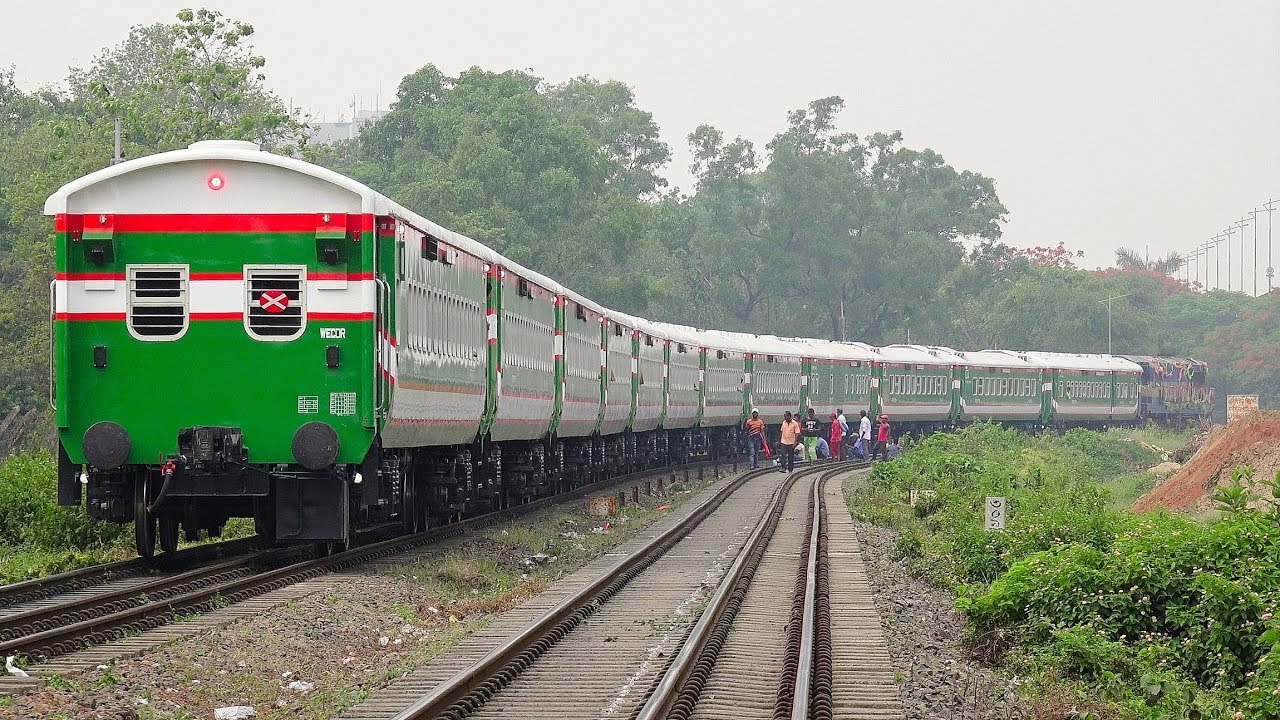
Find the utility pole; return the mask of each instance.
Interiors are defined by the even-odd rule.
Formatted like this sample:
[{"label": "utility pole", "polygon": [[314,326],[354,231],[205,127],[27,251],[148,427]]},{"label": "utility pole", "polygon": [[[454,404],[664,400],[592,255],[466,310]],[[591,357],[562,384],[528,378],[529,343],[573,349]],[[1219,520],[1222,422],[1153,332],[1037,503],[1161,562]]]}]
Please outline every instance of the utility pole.
[{"label": "utility pole", "polygon": [[1228,292],[1232,291],[1231,281],[1232,283],[1232,259],[1231,244],[1234,225],[1230,225],[1225,230],[1226,235],[1227,261],[1227,288]]},{"label": "utility pole", "polygon": [[1249,223],[1247,219],[1241,219],[1233,223],[1233,227],[1238,228],[1241,234],[1240,242],[1241,246],[1240,259],[1240,292],[1246,292],[1245,285],[1245,235],[1244,231]]},{"label": "utility pole", "polygon": [[1220,233],[1212,237],[1214,241],[1213,247],[1214,257],[1214,289],[1222,289],[1221,252],[1219,246],[1222,242],[1223,235]]},{"label": "utility pole", "polygon": [[1276,200],[1269,200],[1264,206],[1268,214],[1268,265],[1266,271],[1268,293],[1272,292],[1272,286],[1274,274],[1274,268],[1272,262],[1272,213]]},{"label": "utility pole", "polygon": [[1255,209],[1250,211],[1250,215],[1253,227],[1253,251],[1254,265],[1252,274],[1253,278],[1253,295],[1256,299],[1258,295],[1257,268],[1257,216],[1261,210]]},{"label": "utility pole", "polygon": [[1113,301],[1130,295],[1133,293],[1125,293],[1125,294],[1107,298],[1098,302],[1106,305],[1107,311],[1108,328],[1107,339],[1108,343],[1107,348],[1107,354],[1112,355],[1112,315],[1111,310]]}]

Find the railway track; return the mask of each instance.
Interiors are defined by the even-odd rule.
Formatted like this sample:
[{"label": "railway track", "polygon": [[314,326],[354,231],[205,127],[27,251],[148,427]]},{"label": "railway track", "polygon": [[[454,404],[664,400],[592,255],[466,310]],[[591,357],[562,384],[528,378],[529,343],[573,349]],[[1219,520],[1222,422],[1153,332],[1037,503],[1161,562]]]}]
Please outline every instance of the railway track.
[{"label": "railway track", "polygon": [[244,538],[192,547],[173,554],[162,554],[152,559],[139,558],[97,565],[8,585],[0,586],[0,621],[12,615],[56,604],[68,596],[77,595],[84,598],[102,591],[113,591],[150,582],[161,576],[189,569],[194,566],[252,552],[260,547],[256,538]]},{"label": "railway track", "polygon": [[[637,716],[638,720],[727,718],[828,719],[833,717],[832,681],[833,669],[828,544],[823,484],[849,469],[815,469],[791,485],[759,528],[692,630],[687,641]],[[790,603],[778,602],[789,595]],[[779,524],[784,516],[792,522]]]},{"label": "railway track", "polygon": [[[780,476],[772,469],[748,472],[708,497],[682,519],[659,532],[590,581],[585,582],[491,650],[446,678],[432,678],[429,674],[389,689],[349,713],[350,718],[407,720],[515,717],[530,718],[611,717],[628,718],[648,711],[649,717],[688,716],[669,712],[677,704],[692,668],[717,666],[697,662],[713,636],[722,645],[736,614],[725,609],[742,603],[768,547],[774,547],[772,575],[780,575],[784,595],[797,584],[795,557],[801,535],[809,543],[804,515],[821,481],[860,466],[843,462],[802,468],[789,476]],[[750,627],[776,635],[777,652],[747,634],[740,637],[739,670],[725,677],[735,689],[753,685],[760,717],[773,717],[781,680],[784,655],[789,604],[778,605],[779,587],[776,578],[757,587],[768,598],[762,615],[751,618]],[[814,611],[798,613],[802,619],[810,615],[809,645],[822,633],[816,598],[819,585],[816,574],[812,590],[804,583]],[[697,716],[742,718],[756,716],[743,704],[744,694],[735,692],[724,705],[725,713]],[[803,646],[803,622],[796,627],[797,658]],[[762,692],[760,676],[771,673],[777,675]],[[820,510],[807,525],[817,525]],[[703,710],[685,702],[686,709]]]},{"label": "railway track", "polygon": [[[11,604],[0,610],[0,657],[15,655],[42,662],[128,637],[186,618],[198,616],[309,579],[421,547],[496,522],[594,492],[655,476],[675,475],[677,467],[637,472],[590,484],[574,490],[415,534],[391,538],[325,557],[313,557],[309,548],[285,548],[247,554],[185,571],[161,575],[147,574],[147,563],[114,563],[6,588]],[[714,466],[710,461],[680,466],[686,473]],[[208,551],[184,556],[194,563],[217,555]],[[250,550],[252,543],[235,541],[218,544]]]}]

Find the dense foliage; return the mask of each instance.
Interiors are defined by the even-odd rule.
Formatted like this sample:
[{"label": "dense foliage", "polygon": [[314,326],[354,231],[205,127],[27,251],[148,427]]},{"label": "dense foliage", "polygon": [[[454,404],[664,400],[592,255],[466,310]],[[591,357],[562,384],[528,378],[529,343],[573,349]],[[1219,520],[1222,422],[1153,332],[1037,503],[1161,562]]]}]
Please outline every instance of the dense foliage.
[{"label": "dense foliage", "polygon": [[1077,268],[1078,254],[1063,246],[1015,250],[999,242],[1008,211],[998,197],[995,179],[949,165],[936,150],[911,147],[900,132],[853,133],[839,126],[840,97],[819,98],[800,109],[777,108],[780,131],[764,147],[705,124],[689,135],[696,186],[685,192],[668,187],[662,172],[672,156],[654,121],[625,83],[580,76],[556,85],[528,71],[467,70],[451,77],[430,63],[403,78],[393,110],[351,143],[307,148],[305,118],[289,111],[265,83],[266,59],[252,49],[253,26],[204,9],[181,11],[173,22],[135,27],[123,42],[70,72],[64,86],[23,91],[11,71],[0,71],[0,407],[40,405],[47,383],[47,286],[52,269],[51,222],[40,213],[43,200],[59,185],[110,163],[115,118],[123,123],[126,158],[171,149],[212,137],[250,139],[348,173],[403,203],[613,307],[659,319],[783,335],[810,335],[883,344],[908,340],[966,348],[1015,347],[1094,352],[1106,350],[1107,314],[1098,299],[1131,293],[1113,305],[1113,345],[1118,352],[1201,355],[1211,360],[1210,376],[1224,390],[1262,392],[1280,388],[1280,366],[1266,362],[1280,343],[1269,323],[1276,298],[1253,300],[1237,292],[1195,293],[1165,274],[1174,258],[1141,259],[1123,252],[1119,269],[1088,271]]},{"label": "dense foliage", "polygon": [[59,507],[56,503],[56,461],[49,453],[40,452],[10,457],[0,461],[0,584],[83,566],[113,555],[131,541],[132,526],[110,524],[88,518],[83,509]]},{"label": "dense foliage", "polygon": [[[992,425],[978,425],[951,435],[934,435],[892,463],[874,468],[869,485],[852,499],[863,517],[902,528],[898,550],[920,573],[957,590],[975,651],[1031,679],[1033,693],[1046,684],[1067,683],[1079,688],[1083,697],[1105,700],[1118,716],[1147,718],[1220,717],[1280,717],[1280,623],[1274,615],[1280,599],[1280,518],[1275,509],[1251,510],[1242,490],[1226,490],[1218,499],[1232,510],[1208,524],[1165,514],[1138,516],[1108,508],[1108,481],[1154,460],[1147,451],[1112,434],[1073,430],[1060,437],[1031,437]],[[1006,533],[983,530],[983,500],[990,495],[1006,496],[1009,504]],[[934,489],[937,495],[911,508],[904,503],[910,488]]]}]

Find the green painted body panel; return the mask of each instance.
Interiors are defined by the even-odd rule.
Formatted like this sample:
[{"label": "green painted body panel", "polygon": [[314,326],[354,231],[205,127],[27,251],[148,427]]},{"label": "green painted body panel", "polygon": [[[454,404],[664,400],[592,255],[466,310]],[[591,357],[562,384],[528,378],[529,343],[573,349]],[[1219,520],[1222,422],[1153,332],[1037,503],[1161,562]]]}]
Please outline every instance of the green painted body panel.
[{"label": "green painted body panel", "polygon": [[456,254],[451,263],[422,257],[419,234],[405,231],[412,241],[406,244],[404,237],[395,238],[396,266],[391,297],[394,313],[396,383],[391,388],[390,418],[383,425],[382,438],[384,447],[417,447],[469,443],[476,438],[484,411],[489,374],[487,340],[485,328],[486,280],[480,259]]},{"label": "green painted body panel", "polygon": [[699,425],[706,427],[741,424],[749,412],[751,399],[750,386],[744,383],[745,375],[750,370],[749,361],[738,353],[725,352],[723,357],[718,356],[721,351],[710,349],[703,353],[704,372],[702,378],[702,393]]},{"label": "green painted body panel", "polygon": [[877,415],[882,412],[890,414],[892,422],[947,422],[952,420],[955,401],[952,386],[952,370],[948,367],[927,366],[923,368],[883,367],[878,396],[879,406],[876,410]]},{"label": "green painted body panel", "polygon": [[[498,378],[497,369],[501,363],[500,338],[497,327],[498,319],[501,314],[503,285],[501,279],[492,271],[486,278],[487,296],[486,300],[487,326],[487,379],[485,411],[480,425],[479,436],[484,437],[490,433],[496,416],[498,395]],[[496,341],[489,341],[489,335],[496,335]]]},{"label": "green painted body panel", "polygon": [[872,418],[876,418],[881,412],[881,393],[884,381],[884,373],[885,369],[883,365],[879,363],[874,363],[871,370],[872,380],[868,404],[870,409],[868,414]]},{"label": "green painted body panel", "polygon": [[[198,426],[239,426],[252,463],[293,463],[292,434],[305,422],[317,420],[332,424],[341,441],[338,462],[361,462],[375,436],[373,389],[375,334],[372,320],[309,320],[301,337],[283,342],[255,341],[239,319],[191,320],[185,334],[175,340],[145,341],[132,337],[124,320],[59,320],[54,323],[56,419],[59,437],[73,462],[84,462],[83,433],[97,421],[118,422],[131,436],[130,464],[154,464],[177,452],[177,435],[180,429]],[[126,273],[130,264],[187,264],[191,273],[242,273],[245,264],[306,265],[311,271],[356,273],[372,268],[372,233],[359,234],[360,241],[344,244],[343,263],[331,265],[318,262],[315,233],[114,233],[114,258],[102,266],[88,263],[77,243],[62,231],[55,237],[58,273]],[[357,393],[354,415],[332,415],[329,393]],[[326,368],[325,353],[328,345],[339,345],[342,361],[337,369]],[[107,347],[107,368],[93,367],[93,347]],[[320,339],[319,327],[345,329],[345,339]]]},{"label": "green painted body panel", "polygon": [[[331,416],[329,393],[357,392],[358,404],[367,408],[372,374],[361,372],[357,358],[371,346],[357,339],[368,331],[369,322],[325,323],[325,327],[346,327],[347,340],[320,340],[313,331],[290,343],[259,343],[248,338],[241,323],[232,321],[194,322],[183,338],[173,342],[142,342],[132,338],[122,322],[76,322],[70,331],[64,367],[70,366],[70,385],[62,385],[74,400],[66,403],[68,419],[58,432],[73,462],[85,462],[81,444],[85,429],[103,419],[121,424],[132,438],[131,464],[151,464],[177,452],[177,431],[194,426],[241,427],[252,463],[294,463],[291,447],[292,434],[304,423],[318,419],[333,426],[341,440],[338,462],[361,462],[376,433],[360,416]],[[325,346],[335,342],[343,348],[344,366],[334,370],[325,367]],[[109,367],[99,370],[92,366],[93,345],[106,345],[109,350]],[[316,398],[316,413],[299,414],[299,396]]]},{"label": "green painted body panel", "polygon": [[779,422],[784,411],[798,412],[801,402],[801,358],[775,355],[773,363],[768,360],[769,355],[755,354],[751,361],[751,405],[760,409],[762,417],[771,423]]},{"label": "green painted body panel", "polygon": [[870,407],[870,391],[871,365],[866,363],[854,364],[858,361],[822,361],[814,360],[808,387],[808,403],[823,413],[830,412],[836,409],[844,409],[846,414]]},{"label": "green painted body panel", "polygon": [[661,421],[662,428],[683,428],[696,426],[702,413],[703,384],[700,380],[704,359],[698,346],[684,345],[684,352],[680,352],[681,343],[672,340],[665,348],[667,371],[665,380],[663,410]]},{"label": "green painted body panel", "polygon": [[1053,391],[1050,412],[1051,421],[1059,423],[1076,421],[1093,422],[1103,422],[1111,417],[1113,395],[1111,373],[1105,372],[1101,375],[1096,375],[1092,372],[1083,372],[1072,370],[1053,370]]},{"label": "green painted body panel", "polygon": [[961,376],[961,393],[965,402],[964,416],[973,418],[1015,420],[1039,420],[1043,410],[1040,373],[1004,373],[984,367],[967,367],[957,371]]},{"label": "green painted body panel", "polygon": [[558,336],[559,351],[554,363],[554,374],[555,400],[550,425],[549,432],[552,437],[557,436],[564,403],[564,396],[567,382],[566,375],[565,343],[568,339],[565,335],[566,325],[566,308],[564,302],[557,302],[555,309],[554,327]]},{"label": "green painted body panel", "polygon": [[530,282],[527,295],[521,294],[519,277],[506,271],[498,298],[498,324],[497,343],[501,381],[493,384],[499,396],[496,412],[488,432],[493,441],[542,439],[548,434],[555,404],[554,331],[556,320],[555,294]]}]

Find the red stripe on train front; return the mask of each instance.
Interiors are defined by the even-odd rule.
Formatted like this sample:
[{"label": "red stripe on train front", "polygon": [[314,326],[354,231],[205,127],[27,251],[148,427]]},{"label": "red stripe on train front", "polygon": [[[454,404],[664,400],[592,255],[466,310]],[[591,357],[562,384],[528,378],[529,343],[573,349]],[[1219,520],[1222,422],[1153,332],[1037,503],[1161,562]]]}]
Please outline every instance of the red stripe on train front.
[{"label": "red stripe on train front", "polygon": [[126,277],[124,273],[103,272],[89,273],[68,273],[60,272],[55,274],[55,279],[66,281],[116,280],[123,281]]},{"label": "red stripe on train front", "polygon": [[91,312],[79,313],[62,312],[55,315],[55,320],[70,321],[125,321],[125,313],[93,313]]}]

